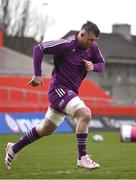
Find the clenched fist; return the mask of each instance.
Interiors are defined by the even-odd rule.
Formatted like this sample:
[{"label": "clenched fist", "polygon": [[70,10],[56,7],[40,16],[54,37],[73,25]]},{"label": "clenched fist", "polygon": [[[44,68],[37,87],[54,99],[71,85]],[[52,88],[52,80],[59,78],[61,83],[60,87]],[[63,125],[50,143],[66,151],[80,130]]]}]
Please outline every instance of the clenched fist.
[{"label": "clenched fist", "polygon": [[84,60],[86,70],[89,71],[93,71],[94,67],[92,62],[84,59],[83,62]]}]

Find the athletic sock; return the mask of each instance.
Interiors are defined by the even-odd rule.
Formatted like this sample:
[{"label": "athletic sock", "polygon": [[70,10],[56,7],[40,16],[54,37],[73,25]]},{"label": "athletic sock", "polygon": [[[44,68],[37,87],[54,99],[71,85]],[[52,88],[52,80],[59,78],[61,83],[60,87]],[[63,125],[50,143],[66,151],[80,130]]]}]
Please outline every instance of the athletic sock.
[{"label": "athletic sock", "polygon": [[88,134],[76,134],[77,139],[78,153],[78,159],[80,160],[83,155],[84,157],[87,153],[86,150],[86,146]]},{"label": "athletic sock", "polygon": [[18,152],[27,145],[35,141],[40,138],[40,137],[37,132],[36,129],[36,127],[33,128],[28,132],[18,141],[14,144],[12,148],[14,153],[17,153]]}]

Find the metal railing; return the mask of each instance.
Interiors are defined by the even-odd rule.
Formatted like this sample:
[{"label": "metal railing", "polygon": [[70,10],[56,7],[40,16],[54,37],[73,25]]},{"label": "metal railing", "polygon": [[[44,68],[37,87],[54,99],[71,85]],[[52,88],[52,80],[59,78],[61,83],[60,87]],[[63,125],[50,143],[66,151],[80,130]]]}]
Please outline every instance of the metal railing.
[{"label": "metal railing", "polygon": [[[38,90],[32,90],[23,88],[19,88],[7,86],[0,86],[0,95],[2,91],[5,92],[7,92],[6,98],[4,100],[9,103],[10,103],[14,100],[12,95],[16,92],[20,92],[21,93],[21,97],[20,101],[24,103],[28,102],[29,103],[27,98],[29,94],[33,94],[37,96],[37,102],[34,106],[40,105],[39,106],[43,104],[42,98],[45,97],[47,97],[48,92],[47,91],[43,92]],[[136,101],[127,99],[129,100],[113,99],[108,99],[97,97],[84,97],[86,96],[80,98],[85,101],[88,105],[96,107],[94,106],[136,106]],[[31,103],[34,101],[30,102]],[[1,97],[1,94],[0,96]],[[0,100],[1,102],[1,99]]]},{"label": "metal railing", "polygon": [[23,88],[19,88],[7,86],[0,86],[0,94],[1,92],[1,91],[5,91],[7,92],[7,96],[6,99],[3,99],[7,102],[10,103],[14,100],[12,95],[13,93],[18,92],[22,94],[21,97],[20,101],[22,102],[20,103],[23,103],[27,101],[29,99],[27,99],[29,94],[33,94],[37,96],[38,100],[37,99],[37,104],[40,105],[42,104],[42,100],[43,96],[46,96],[47,98],[47,93],[46,91],[44,92],[37,90],[31,90]]}]

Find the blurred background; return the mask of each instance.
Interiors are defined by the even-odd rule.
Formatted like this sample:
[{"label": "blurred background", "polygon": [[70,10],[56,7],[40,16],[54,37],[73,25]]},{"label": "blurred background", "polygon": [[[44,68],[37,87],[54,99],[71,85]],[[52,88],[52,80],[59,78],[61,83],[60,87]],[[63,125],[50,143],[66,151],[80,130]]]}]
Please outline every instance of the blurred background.
[{"label": "blurred background", "polygon": [[[134,0],[58,0],[0,0],[0,163],[1,170],[0,173],[0,178],[5,179],[20,179],[20,177],[26,179],[46,179],[78,179],[135,179],[136,175],[136,155],[135,157],[136,148],[135,143],[121,143],[124,142],[136,142],[136,17],[135,13],[136,1]],[[87,20],[91,21],[97,24],[101,31],[101,35],[98,41],[100,48],[105,60],[106,66],[105,71],[101,73],[89,72],[86,78],[82,84],[79,91],[80,96],[92,111],[92,118],[89,129],[90,131],[88,141],[88,153],[94,154],[92,158],[101,164],[101,168],[93,172],[76,169],[76,159],[77,151],[74,132],[77,121],[67,116],[64,121],[52,136],[43,138],[27,147],[18,155],[17,159],[13,162],[13,166],[10,172],[6,171],[3,163],[5,155],[4,147],[7,142],[15,142],[26,132],[43,121],[48,105],[48,99],[47,94],[53,66],[53,57],[46,55],[43,60],[42,68],[45,82],[45,86],[33,88],[27,85],[33,74],[33,61],[32,57],[34,45],[42,41],[55,40],[62,38],[66,38],[77,33],[81,27]]]},{"label": "blurred background", "polygon": [[[33,126],[42,121],[48,106],[47,90],[51,75],[51,71],[53,66],[53,56],[45,56],[43,62],[43,74],[45,77],[45,87],[31,88],[27,84],[33,74],[32,57],[33,47],[36,43],[44,41],[66,38],[77,33],[82,25],[84,23],[88,20],[97,24],[101,31],[101,35],[98,41],[101,50],[106,62],[106,68],[104,72],[99,74],[92,72],[88,73],[87,77],[81,86],[79,94],[92,111],[93,115],[93,119],[89,129],[96,130],[118,130],[123,124],[136,125],[136,31],[135,8],[135,0],[127,1],[119,0],[107,0],[97,1],[87,0],[83,1],[73,0],[38,0],[40,1],[32,0],[0,0],[0,133],[23,133],[29,130]],[[67,119],[57,130],[57,132],[73,132],[75,125],[69,116]]]}]

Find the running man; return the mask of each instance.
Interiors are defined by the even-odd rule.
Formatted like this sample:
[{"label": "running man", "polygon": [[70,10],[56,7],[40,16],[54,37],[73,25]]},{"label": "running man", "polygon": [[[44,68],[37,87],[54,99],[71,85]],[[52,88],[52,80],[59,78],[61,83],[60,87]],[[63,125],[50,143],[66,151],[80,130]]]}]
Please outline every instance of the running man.
[{"label": "running man", "polygon": [[43,84],[42,72],[41,67],[44,54],[50,54],[54,55],[54,67],[52,72],[52,76],[49,88],[48,94],[48,98],[50,103],[44,119],[43,123],[34,127],[28,132],[19,140],[15,143],[7,143],[6,151],[5,164],[8,170],[11,168],[11,164],[15,157],[18,152],[23,148],[29,144],[37,140],[42,137],[47,136],[52,134],[59,125],[63,122],[65,115],[68,115],[79,120],[76,129],[76,136],[78,153],[77,162],[77,167],[82,167],[88,169],[95,169],[100,167],[100,165],[92,160],[88,155],[86,145],[87,145],[88,129],[90,123],[91,115],[91,111],[79,97],[78,92],[81,83],[86,76],[88,71],[100,72],[104,70],[105,63],[96,41],[100,34],[100,32],[96,24],[89,21],[82,25],[81,30],[76,35],[72,36],[67,39],[62,39],[55,41],[50,41],[41,43],[34,46],[33,52],[33,56],[34,74],[31,80],[28,84],[31,86],[35,87]]}]

